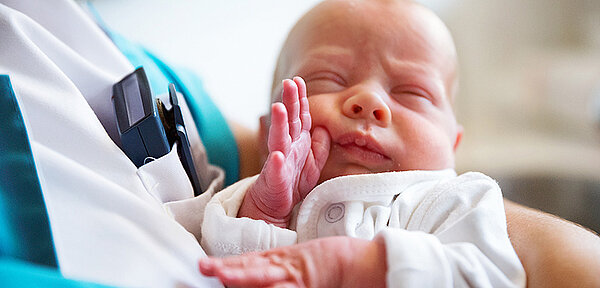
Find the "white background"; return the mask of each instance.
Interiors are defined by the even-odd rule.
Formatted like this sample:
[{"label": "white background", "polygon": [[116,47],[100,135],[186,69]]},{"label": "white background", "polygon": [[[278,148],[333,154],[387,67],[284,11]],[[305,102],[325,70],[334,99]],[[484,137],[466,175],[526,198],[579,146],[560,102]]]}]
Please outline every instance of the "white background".
[{"label": "white background", "polygon": [[251,1],[241,0],[212,1],[208,0],[189,1],[185,0],[159,1],[136,0],[119,1],[104,0],[92,2],[110,28],[120,32],[129,38],[143,43],[172,63],[186,66],[198,72],[204,82],[205,87],[227,118],[253,128],[258,126],[258,117],[267,111],[273,70],[280,48],[288,32],[299,17],[319,1],[315,0],[292,1],[288,0]]}]

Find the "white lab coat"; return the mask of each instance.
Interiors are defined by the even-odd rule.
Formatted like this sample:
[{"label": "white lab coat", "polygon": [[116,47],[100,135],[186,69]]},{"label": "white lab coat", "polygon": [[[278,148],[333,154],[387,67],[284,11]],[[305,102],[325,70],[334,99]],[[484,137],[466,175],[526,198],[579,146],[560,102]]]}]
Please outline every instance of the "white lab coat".
[{"label": "white lab coat", "polygon": [[496,182],[481,173],[467,173],[457,177],[453,170],[435,171],[413,171],[345,176],[332,179],[315,187],[294,211],[292,219],[292,229],[282,229],[262,221],[236,217],[246,191],[255,181],[257,177],[247,178],[216,194],[207,205],[202,229],[204,234],[201,242],[208,254],[222,256],[269,249],[323,237],[343,235],[366,239],[382,237],[386,245],[388,287],[525,287],[525,275],[524,270],[508,238],[502,195]]},{"label": "white lab coat", "polygon": [[[9,74],[24,119],[47,210],[60,271],[65,277],[119,286],[136,287],[173,287],[180,284],[192,287],[222,286],[215,280],[204,277],[197,271],[197,260],[205,255],[196,238],[174,219],[178,219],[192,226],[200,226],[197,219],[185,220],[194,210],[199,212],[215,190],[220,189],[223,179],[222,173],[216,173],[209,191],[202,196],[193,199],[192,187],[176,155],[172,153],[138,170],[108,135],[118,138],[111,99],[111,86],[134,69],[126,59],[96,25],[74,2],[63,0],[42,1],[30,0],[0,0],[0,74]],[[201,142],[190,117],[186,114],[193,151],[203,153]]]}]

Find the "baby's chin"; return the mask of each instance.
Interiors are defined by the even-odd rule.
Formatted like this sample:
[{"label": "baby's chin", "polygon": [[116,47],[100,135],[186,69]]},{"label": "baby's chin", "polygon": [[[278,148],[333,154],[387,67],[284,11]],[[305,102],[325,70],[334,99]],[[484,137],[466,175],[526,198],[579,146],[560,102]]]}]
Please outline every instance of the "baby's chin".
[{"label": "baby's chin", "polygon": [[386,172],[384,171],[374,171],[363,166],[357,165],[348,165],[341,168],[336,167],[336,169],[332,169],[326,165],[321,173],[321,176],[318,182],[318,184],[337,177],[352,175],[369,174],[381,172]]},{"label": "baby's chin", "polygon": [[356,164],[347,164],[340,167],[333,167],[327,163],[321,173],[320,180],[319,178],[318,184],[337,177],[352,175],[369,174],[396,171],[426,170],[431,170],[431,171],[447,169],[452,169],[455,167],[451,165],[440,165],[436,166],[434,165],[430,167],[425,165],[421,168],[403,167],[396,167],[385,169],[381,167],[378,169],[369,168]]}]

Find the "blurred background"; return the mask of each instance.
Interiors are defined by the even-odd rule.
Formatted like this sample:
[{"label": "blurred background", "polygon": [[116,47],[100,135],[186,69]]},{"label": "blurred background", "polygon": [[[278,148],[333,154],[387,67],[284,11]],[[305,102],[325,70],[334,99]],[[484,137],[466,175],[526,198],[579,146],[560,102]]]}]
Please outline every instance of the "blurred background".
[{"label": "blurred background", "polygon": [[[457,172],[481,171],[498,180],[507,198],[563,217],[600,232],[600,0],[423,0],[418,1],[434,10],[445,22],[454,36],[459,55],[460,69],[460,89],[456,104],[457,117],[466,132],[457,154]],[[288,32],[298,18],[320,0],[234,0],[220,1],[198,0],[89,0],[109,27],[129,38],[145,45],[171,63],[193,69],[202,77],[205,87],[227,118],[253,129],[258,128],[258,116],[267,112],[273,68],[281,46]]]}]

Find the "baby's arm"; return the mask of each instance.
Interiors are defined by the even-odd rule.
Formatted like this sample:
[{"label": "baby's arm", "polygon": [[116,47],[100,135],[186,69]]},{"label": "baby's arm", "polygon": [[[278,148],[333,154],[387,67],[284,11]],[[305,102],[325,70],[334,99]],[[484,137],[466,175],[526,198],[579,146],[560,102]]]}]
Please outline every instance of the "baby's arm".
[{"label": "baby's arm", "polygon": [[253,219],[262,220],[280,227],[286,228],[294,205],[301,201],[312,188],[316,185],[323,167],[328,156],[330,141],[327,131],[320,127],[315,127],[311,140],[311,121],[305,83],[301,77],[294,77],[293,81],[288,79],[283,81],[282,103],[273,103],[271,110],[271,125],[269,130],[268,143],[269,155],[256,182],[247,191],[237,217],[248,217]]},{"label": "baby's arm", "polygon": [[204,258],[200,260],[199,265],[200,271],[207,276],[215,276],[227,286],[244,287],[386,287],[386,259],[384,242],[378,239],[370,241],[366,240],[341,236],[337,237],[322,238],[295,245],[278,248],[262,252],[256,252],[228,258]]}]

